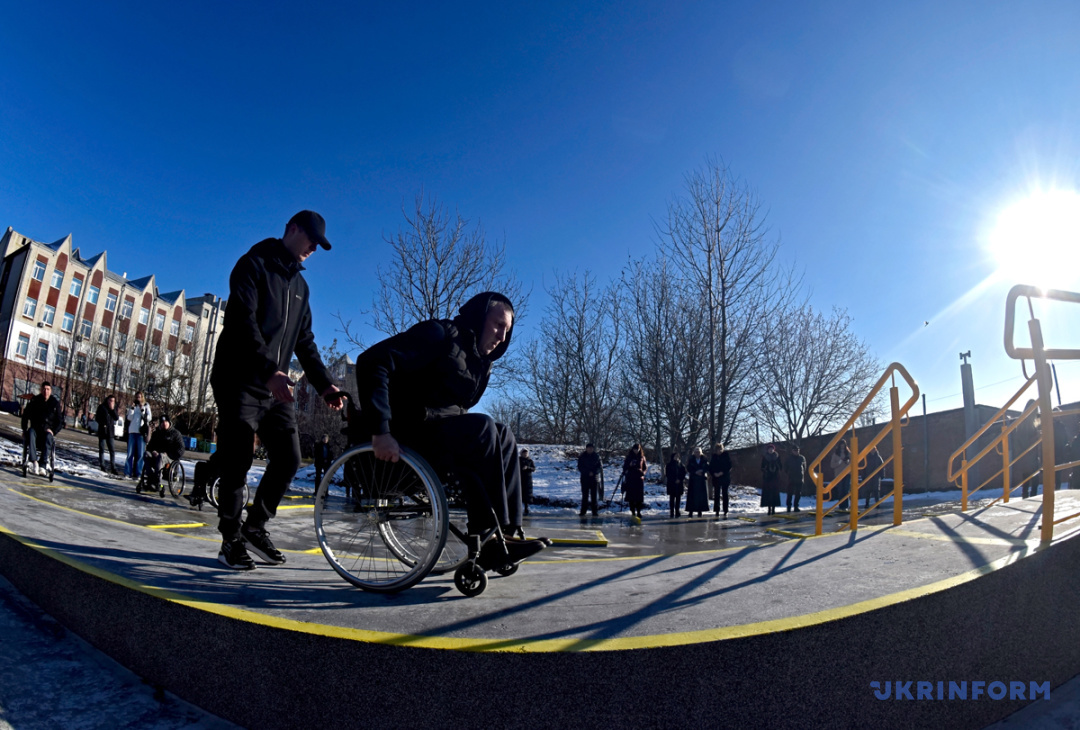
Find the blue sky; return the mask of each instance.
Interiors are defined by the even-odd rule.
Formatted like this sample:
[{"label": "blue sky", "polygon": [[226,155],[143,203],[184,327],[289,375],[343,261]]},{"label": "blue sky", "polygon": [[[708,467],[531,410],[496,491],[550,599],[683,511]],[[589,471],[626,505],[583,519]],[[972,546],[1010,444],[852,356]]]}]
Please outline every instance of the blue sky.
[{"label": "blue sky", "polygon": [[[375,265],[389,261],[384,237],[402,226],[401,208],[422,188],[505,242],[511,265],[533,290],[532,315],[518,335],[529,338],[543,306],[543,287],[555,270],[589,269],[602,278],[614,277],[627,258],[652,252],[656,224],[687,174],[711,156],[721,157],[759,194],[786,258],[804,270],[815,306],[845,306],[879,358],[904,362],[927,394],[931,410],[960,406],[959,351],[972,350],[978,401],[998,406],[1020,384],[1020,366],[1006,357],[1001,343],[1008,275],[1000,276],[985,244],[1001,211],[1036,188],[1080,189],[1080,5],[1074,2],[744,3],[315,3],[220,3],[8,3],[0,13],[4,41],[0,75],[0,225],[47,242],[71,233],[85,253],[108,249],[111,268],[134,277],[156,272],[160,288],[226,294],[228,272],[238,256],[259,239],[279,234],[291,213],[307,206],[323,213],[334,251],[317,253],[308,264],[317,339],[325,345],[335,334],[334,311],[359,319],[372,298]],[[1080,291],[1080,247],[1072,247],[1047,267],[1060,287]],[[1080,400],[1080,369],[1060,365],[1064,400]]]}]

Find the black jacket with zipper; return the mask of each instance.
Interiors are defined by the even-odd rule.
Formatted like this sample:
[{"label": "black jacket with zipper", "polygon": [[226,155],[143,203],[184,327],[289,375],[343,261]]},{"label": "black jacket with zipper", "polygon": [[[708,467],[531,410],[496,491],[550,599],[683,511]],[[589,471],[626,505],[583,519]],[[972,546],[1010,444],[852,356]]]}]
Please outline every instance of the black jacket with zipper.
[{"label": "black jacket with zipper", "polygon": [[312,333],[308,286],[301,273],[303,267],[285,247],[280,239],[271,238],[254,245],[236,264],[230,276],[230,290],[216,351],[211,381],[216,392],[241,391],[263,398],[271,396],[267,382],[276,371],[287,372],[294,352],[311,384],[320,394],[331,385],[332,381],[321,359]]}]

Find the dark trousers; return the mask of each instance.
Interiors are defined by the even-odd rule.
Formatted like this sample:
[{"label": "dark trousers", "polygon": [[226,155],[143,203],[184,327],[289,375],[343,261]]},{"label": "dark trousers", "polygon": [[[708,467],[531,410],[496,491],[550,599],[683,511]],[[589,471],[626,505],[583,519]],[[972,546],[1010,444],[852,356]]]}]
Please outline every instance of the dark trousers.
[{"label": "dark trousers", "polygon": [[877,502],[880,498],[881,484],[880,475],[871,480],[860,490],[863,494],[865,507],[869,507],[872,502]]},{"label": "dark trousers", "polygon": [[[27,431],[24,437],[24,442],[28,447],[28,463],[37,462],[43,466],[47,464],[54,448],[54,435],[43,430],[39,433],[32,425]],[[39,459],[38,450],[42,450]]]},{"label": "dark trousers", "polygon": [[581,483],[582,497],[580,510],[580,514],[584,514],[591,509],[593,515],[598,515],[598,499],[599,481],[591,477],[581,477]]},{"label": "dark trousers", "polygon": [[789,483],[787,495],[787,509],[791,509],[794,505],[795,510],[799,508],[800,500],[802,495],[803,481]]},{"label": "dark trousers", "polygon": [[681,493],[669,495],[669,511],[671,517],[677,516],[680,512],[682,494]]},{"label": "dark trousers", "polygon": [[322,478],[325,474],[326,467],[322,464],[317,463],[315,466],[315,478],[314,482],[316,489],[321,482]]},{"label": "dark trousers", "polygon": [[725,478],[718,481],[714,488],[714,510],[715,514],[720,514],[722,506],[722,512],[726,515],[729,509],[729,495],[730,479]]},{"label": "dark trousers", "polygon": [[[104,454],[107,446],[110,458],[110,467],[111,471],[115,472],[115,452],[113,436],[111,433],[102,437],[99,432],[99,467],[104,471]],[[103,424],[101,428],[108,430]]]},{"label": "dark trousers", "polygon": [[253,460],[256,433],[266,449],[268,462],[247,515],[246,525],[254,529],[261,529],[271,517],[275,516],[277,508],[301,463],[301,454],[293,404],[276,401],[271,397],[265,398],[242,392],[220,392],[215,386],[214,393],[219,412],[219,418],[216,460],[220,475],[219,490],[218,529],[226,540],[239,538],[244,502],[244,485]]},{"label": "dark trousers", "polygon": [[516,440],[511,430],[485,414],[469,413],[430,420],[394,435],[400,442],[416,449],[441,474],[451,470],[460,481],[465,497],[470,533],[476,534],[498,525],[514,529],[521,526],[523,511],[520,474]]}]

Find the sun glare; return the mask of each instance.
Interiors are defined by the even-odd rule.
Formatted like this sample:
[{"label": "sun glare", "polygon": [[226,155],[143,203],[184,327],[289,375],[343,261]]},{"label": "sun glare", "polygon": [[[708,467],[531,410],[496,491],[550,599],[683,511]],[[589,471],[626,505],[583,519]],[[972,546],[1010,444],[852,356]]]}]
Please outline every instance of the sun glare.
[{"label": "sun glare", "polygon": [[1014,283],[1031,284],[1047,288],[1075,286],[1080,277],[1080,192],[1069,190],[1053,190],[1037,193],[1008,207],[1001,213],[989,238],[990,250],[997,264],[998,276]]}]

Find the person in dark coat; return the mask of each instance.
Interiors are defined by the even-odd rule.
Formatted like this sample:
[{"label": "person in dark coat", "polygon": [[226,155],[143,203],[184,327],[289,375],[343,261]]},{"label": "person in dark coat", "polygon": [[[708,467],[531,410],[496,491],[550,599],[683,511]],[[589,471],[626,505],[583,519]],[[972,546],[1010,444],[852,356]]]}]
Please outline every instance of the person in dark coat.
[{"label": "person in dark coat", "polygon": [[321,482],[322,478],[329,466],[333,463],[335,456],[334,452],[329,443],[329,436],[324,434],[322,440],[316,445],[314,454],[315,476],[315,482],[316,489]]},{"label": "person in dark coat", "polygon": [[687,470],[689,481],[686,504],[688,516],[693,516],[695,511],[700,518],[709,508],[707,477],[710,462],[704,457],[701,447],[696,447],[692,456],[687,464]]},{"label": "person in dark coat", "polygon": [[536,469],[535,462],[529,456],[529,449],[523,448],[520,453],[519,460],[519,467],[521,478],[521,485],[523,508],[523,516],[529,516],[529,507],[533,498],[533,473]]},{"label": "person in dark coat", "polygon": [[775,514],[775,508],[780,506],[780,477],[782,466],[774,444],[769,444],[761,461],[762,481],[762,493],[760,506],[768,508],[768,515]]},{"label": "person in dark coat", "polygon": [[666,467],[667,493],[669,497],[669,514],[673,518],[681,515],[681,500],[684,490],[687,473],[686,467],[682,464],[679,452],[674,450]]},{"label": "person in dark coat", "polygon": [[722,443],[716,442],[713,448],[709,463],[709,471],[713,486],[715,516],[720,516],[722,507],[724,520],[726,519],[729,509],[729,492],[731,481],[732,462],[731,457]]},{"label": "person in dark coat", "polygon": [[[1037,408],[1030,416],[1014,429],[1010,442],[1013,471],[1011,484],[1014,485],[1023,480],[1022,491],[1022,499],[1037,496],[1040,477],[1036,472],[1041,468],[1041,449],[1036,443],[1040,437],[1039,418]],[[1032,398],[1025,406],[1025,411],[1034,406],[1035,402]]]},{"label": "person in dark coat", "polygon": [[154,431],[147,445],[147,449],[144,459],[144,468],[148,470],[147,483],[153,487],[160,485],[165,456],[169,457],[170,462],[176,462],[182,458],[184,451],[183,438],[177,429],[171,427],[171,421],[168,415],[164,414],[160,417],[159,425]]},{"label": "person in dark coat", "polygon": [[[851,460],[850,448],[845,440],[840,440],[830,456],[829,461],[832,472],[832,479],[840,478],[832,491],[831,497],[839,502],[849,495],[850,489],[850,471],[844,473],[849,467]],[[848,508],[852,508],[849,503]]]},{"label": "person in dark coat", "polygon": [[623,465],[623,487],[632,516],[642,517],[641,511],[644,504],[644,478],[647,468],[647,463],[641,444],[634,444],[628,452]]},{"label": "person in dark coat", "polygon": [[[268,564],[283,564],[286,558],[273,544],[266,529],[300,465],[301,455],[291,379],[288,372],[295,354],[309,382],[331,409],[341,410],[339,392],[322,360],[313,334],[308,285],[303,276],[303,263],[320,247],[329,251],[331,247],[325,236],[325,222],[320,215],[306,209],[290,218],[282,238],[269,238],[253,245],[238,261],[230,273],[229,294],[210,379],[218,411],[217,450],[220,477],[218,489],[218,529],[223,539],[217,560],[230,569],[249,570],[256,568],[248,550]],[[244,520],[246,475],[253,462],[256,433],[267,451],[268,464]]]},{"label": "person in dark coat", "polygon": [[579,516],[584,516],[590,508],[593,516],[598,516],[598,493],[600,482],[602,478],[603,469],[600,457],[593,444],[588,443],[584,452],[579,456],[577,466],[580,476],[580,481],[582,493],[582,497]]},{"label": "person in dark coat", "polygon": [[21,424],[25,443],[28,448],[28,469],[37,475],[49,465],[54,446],[55,435],[61,431],[64,425],[63,408],[58,398],[52,394],[51,383],[43,380],[40,393],[32,397],[22,413]]},{"label": "person in dark coat", "polygon": [[98,407],[95,414],[95,420],[98,425],[97,433],[99,448],[99,468],[104,472],[104,453],[107,446],[110,457],[110,473],[116,476],[114,440],[115,425],[119,417],[116,406],[116,399],[114,395],[109,395]]},{"label": "person in dark coat", "polygon": [[861,487],[865,495],[864,509],[869,509],[871,502],[876,503],[881,497],[881,482],[883,475],[883,470],[878,470],[883,464],[883,459],[878,450],[876,445],[866,457],[865,464],[859,480],[866,481]]},{"label": "person in dark coat", "polygon": [[370,347],[357,358],[356,373],[360,411],[359,434],[370,435],[376,459],[395,461],[400,457],[399,441],[418,450],[440,474],[450,470],[460,479],[466,503],[469,534],[482,535],[500,526],[505,541],[489,540],[482,547],[479,562],[484,569],[519,563],[550,544],[545,539],[525,539],[521,531],[522,505],[520,471],[516,441],[509,427],[484,414],[468,412],[478,403],[486,390],[494,362],[506,353],[512,338],[515,309],[506,295],[486,291],[467,300],[453,320],[427,320]]},{"label": "person in dark coat", "polygon": [[797,445],[792,444],[788,455],[785,461],[785,469],[788,481],[787,496],[787,511],[800,512],[799,505],[803,490],[807,466],[805,458]]}]

